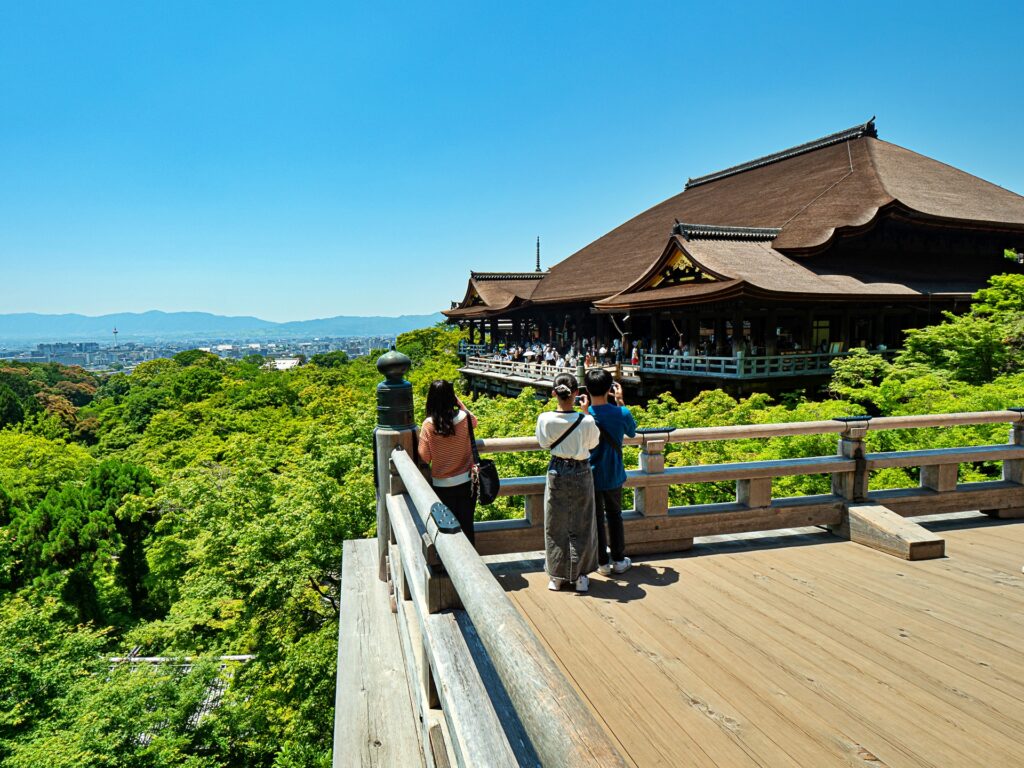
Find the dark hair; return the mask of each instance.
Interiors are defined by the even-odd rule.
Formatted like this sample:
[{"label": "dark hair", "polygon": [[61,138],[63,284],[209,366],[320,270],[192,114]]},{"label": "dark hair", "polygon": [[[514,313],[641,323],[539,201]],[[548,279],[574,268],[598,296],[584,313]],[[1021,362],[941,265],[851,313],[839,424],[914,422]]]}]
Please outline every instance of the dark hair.
[{"label": "dark hair", "polygon": [[585,381],[588,392],[593,396],[603,396],[607,394],[611,388],[613,381],[611,374],[606,370],[602,368],[596,368],[587,371],[585,375]]},{"label": "dark hair", "polygon": [[428,390],[425,409],[428,417],[432,420],[435,434],[442,436],[449,436],[455,434],[454,419],[458,404],[452,383],[446,380],[434,380]]},{"label": "dark hair", "polygon": [[571,374],[563,373],[556,376],[553,381],[553,389],[559,400],[565,400],[570,398],[574,392],[578,391],[578,383],[576,378]]}]

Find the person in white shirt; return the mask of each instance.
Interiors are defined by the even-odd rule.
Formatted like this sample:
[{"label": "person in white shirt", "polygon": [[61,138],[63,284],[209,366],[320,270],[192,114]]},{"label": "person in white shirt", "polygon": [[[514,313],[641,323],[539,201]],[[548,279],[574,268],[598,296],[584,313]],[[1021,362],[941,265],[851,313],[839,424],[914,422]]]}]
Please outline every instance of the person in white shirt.
[{"label": "person in white shirt", "polygon": [[590,451],[599,444],[600,433],[592,416],[575,410],[575,400],[579,388],[576,378],[572,374],[563,373],[555,376],[553,394],[557,399],[557,410],[540,413],[535,434],[541,447],[551,452],[545,487],[545,569],[549,577],[549,590],[558,591],[567,582],[573,583],[577,592],[587,592],[589,587],[588,574],[598,567],[596,517],[594,503],[594,485],[589,463]]}]

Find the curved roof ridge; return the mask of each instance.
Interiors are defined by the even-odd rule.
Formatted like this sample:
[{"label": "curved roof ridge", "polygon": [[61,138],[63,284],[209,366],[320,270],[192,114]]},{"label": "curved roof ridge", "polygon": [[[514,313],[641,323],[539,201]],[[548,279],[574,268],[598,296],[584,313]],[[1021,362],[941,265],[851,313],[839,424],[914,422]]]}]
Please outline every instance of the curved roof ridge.
[{"label": "curved roof ridge", "polygon": [[496,280],[535,280],[543,278],[548,273],[539,271],[529,272],[482,272],[470,271],[470,279],[487,281]]},{"label": "curved roof ridge", "polygon": [[694,239],[713,239],[760,240],[773,240],[781,232],[781,228],[759,227],[749,227],[688,223],[680,222],[677,218],[672,232],[688,241]]},{"label": "curved roof ridge", "polygon": [[718,171],[698,177],[688,179],[684,189],[688,189],[720,179],[787,159],[791,157],[809,152],[835,144],[866,136],[877,139],[877,132],[874,122],[876,117],[872,116],[867,122],[796,146]]}]

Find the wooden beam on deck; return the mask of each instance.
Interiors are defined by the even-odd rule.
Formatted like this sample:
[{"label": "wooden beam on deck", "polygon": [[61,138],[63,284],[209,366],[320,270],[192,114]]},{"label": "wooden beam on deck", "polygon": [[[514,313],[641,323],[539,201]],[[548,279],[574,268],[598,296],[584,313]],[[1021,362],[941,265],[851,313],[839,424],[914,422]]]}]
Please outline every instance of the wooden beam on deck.
[{"label": "wooden beam on deck", "polygon": [[341,613],[339,625],[338,672],[336,699],[333,768],[364,768],[368,766],[422,766],[424,762],[395,615],[388,608],[388,586],[377,579],[377,546],[373,539],[343,542]]},{"label": "wooden beam on deck", "polygon": [[848,505],[848,522],[834,529],[834,532],[855,542],[907,560],[931,559],[944,557],[944,540],[918,524],[904,518],[883,505],[870,503]]}]

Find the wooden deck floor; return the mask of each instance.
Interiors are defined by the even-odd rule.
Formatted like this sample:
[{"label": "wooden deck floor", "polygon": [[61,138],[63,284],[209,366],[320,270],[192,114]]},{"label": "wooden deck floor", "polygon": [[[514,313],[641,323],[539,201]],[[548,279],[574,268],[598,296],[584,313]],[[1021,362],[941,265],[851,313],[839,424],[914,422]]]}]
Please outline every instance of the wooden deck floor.
[{"label": "wooden deck floor", "polygon": [[763,549],[749,542],[699,547],[682,556],[649,559],[615,581],[594,575],[590,595],[548,592],[543,572],[501,572],[498,578],[634,766],[761,766],[891,768],[1024,766],[1024,523],[963,523],[967,528],[945,530],[947,558],[910,563],[827,535],[804,537],[795,545]]}]

